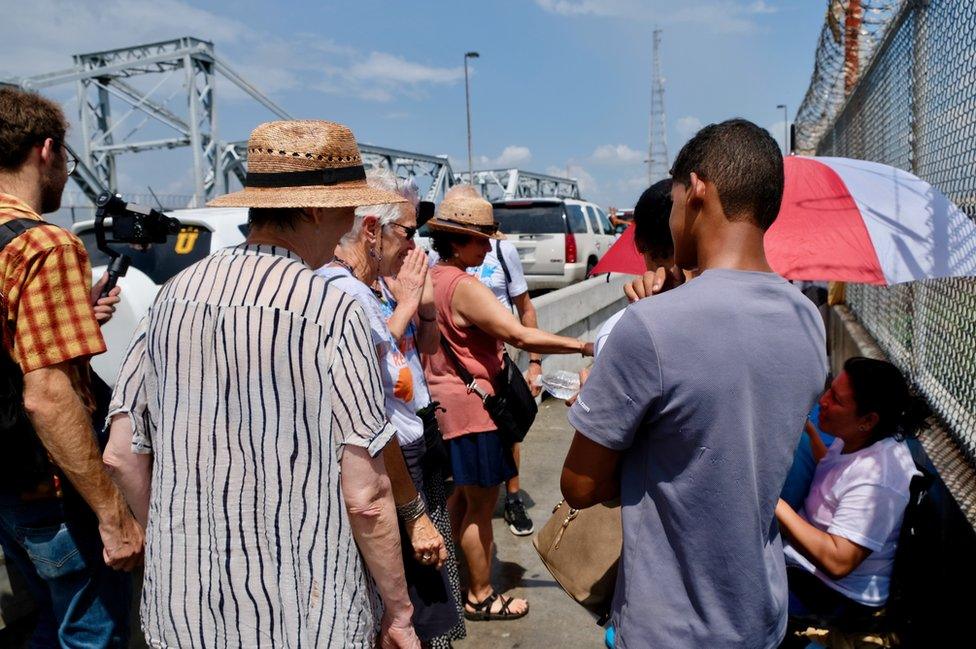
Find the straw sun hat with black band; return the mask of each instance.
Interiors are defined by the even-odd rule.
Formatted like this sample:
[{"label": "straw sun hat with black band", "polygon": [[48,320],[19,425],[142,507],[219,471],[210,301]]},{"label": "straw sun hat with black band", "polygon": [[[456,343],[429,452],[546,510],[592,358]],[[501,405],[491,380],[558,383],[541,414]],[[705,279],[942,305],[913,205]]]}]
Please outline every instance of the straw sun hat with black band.
[{"label": "straw sun hat with black band", "polygon": [[464,196],[444,200],[439,206],[436,216],[427,222],[427,227],[432,230],[497,239],[505,239],[505,235],[498,231],[498,226],[493,217],[492,205],[481,197],[470,197]]},{"label": "straw sun hat with black band", "polygon": [[353,134],[347,126],[323,120],[291,120],[262,123],[253,130],[248,141],[247,172],[243,190],[217,197],[207,204],[212,207],[297,208],[312,207],[339,208],[406,202],[399,194],[368,186],[361,156]]}]

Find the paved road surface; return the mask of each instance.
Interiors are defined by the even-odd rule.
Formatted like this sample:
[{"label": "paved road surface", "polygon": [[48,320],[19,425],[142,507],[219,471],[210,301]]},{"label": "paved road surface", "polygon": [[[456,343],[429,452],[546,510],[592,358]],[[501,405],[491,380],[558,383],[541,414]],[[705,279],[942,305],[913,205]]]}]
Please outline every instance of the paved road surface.
[{"label": "paved road surface", "polygon": [[[493,566],[493,583],[501,592],[529,599],[531,611],[524,619],[508,622],[467,622],[468,638],[458,643],[459,649],[505,649],[547,647],[562,649],[596,649],[603,646],[602,631],[585,611],[571,600],[557,585],[541,562],[529,537],[516,537],[510,533],[502,517],[501,500],[493,522],[496,547],[496,561]],[[566,418],[566,408],[560,400],[548,399],[540,407],[539,415],[524,444],[522,453],[521,484],[529,514],[538,530],[546,522],[552,509],[560,501],[559,476],[564,458],[573,436]]]}]

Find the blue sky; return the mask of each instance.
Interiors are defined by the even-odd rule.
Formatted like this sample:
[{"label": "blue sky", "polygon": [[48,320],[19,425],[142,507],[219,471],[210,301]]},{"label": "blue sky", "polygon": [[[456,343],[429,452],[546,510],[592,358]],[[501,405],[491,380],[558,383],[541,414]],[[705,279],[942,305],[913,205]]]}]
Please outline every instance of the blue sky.
[{"label": "blue sky", "polygon": [[[786,102],[791,119],[807,87],[826,4],[821,0],[488,0],[476,2],[358,0],[354,2],[195,2],[187,0],[38,0],[28,3],[0,0],[13,26],[0,49],[0,78],[35,74],[71,66],[71,54],[189,35],[215,42],[216,52],[295,117],[324,118],[348,124],[362,142],[451,157],[457,169],[466,167],[462,53],[476,49],[482,57],[472,63],[472,112],[475,168],[508,166],[578,177],[585,196],[606,205],[631,206],[645,185],[651,62],[651,33],[655,25],[663,29],[662,55],[670,158],[700,125],[734,116],[750,118],[782,139],[782,113],[775,105]],[[147,184],[163,193],[190,193],[190,151],[183,149],[120,158],[120,190],[141,193]],[[219,139],[245,139],[253,126],[273,116],[220,78],[217,86]],[[74,86],[65,86],[44,91],[64,103],[68,116],[78,120]],[[182,110],[177,86],[164,92],[174,110]],[[142,137],[152,139],[166,134],[149,128]]]}]

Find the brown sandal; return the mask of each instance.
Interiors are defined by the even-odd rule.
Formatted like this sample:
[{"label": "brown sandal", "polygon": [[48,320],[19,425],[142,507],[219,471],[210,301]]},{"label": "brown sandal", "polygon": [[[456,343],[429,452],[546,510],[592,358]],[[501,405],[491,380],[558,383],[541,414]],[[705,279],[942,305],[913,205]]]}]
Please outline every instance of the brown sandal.
[{"label": "brown sandal", "polygon": [[[529,605],[527,601],[525,611],[518,613],[510,612],[509,607],[514,598],[502,596],[493,590],[490,595],[480,602],[472,602],[470,598],[467,598],[467,605],[464,610],[464,615],[467,620],[474,621],[507,620],[515,620],[523,617],[529,612]],[[500,600],[502,604],[501,609],[497,612],[491,612],[492,605],[496,599]],[[475,610],[469,611],[467,607],[468,605]]]}]

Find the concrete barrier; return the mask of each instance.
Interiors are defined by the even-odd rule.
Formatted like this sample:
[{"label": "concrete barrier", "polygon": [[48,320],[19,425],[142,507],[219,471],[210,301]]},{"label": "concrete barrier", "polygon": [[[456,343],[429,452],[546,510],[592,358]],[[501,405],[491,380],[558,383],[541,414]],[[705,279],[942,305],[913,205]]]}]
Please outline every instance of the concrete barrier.
[{"label": "concrete barrier", "polygon": [[[611,274],[608,282],[607,275],[602,275],[546,294],[532,300],[537,312],[539,328],[549,332],[593,342],[599,329],[613,314],[627,306],[627,301],[623,292],[623,285],[634,278],[629,275]],[[578,354],[563,355],[547,355],[543,357],[543,373],[559,370],[578,371],[591,363],[592,359],[582,357]],[[528,354],[510,347],[509,353],[520,368],[525,369],[528,364]]]}]

